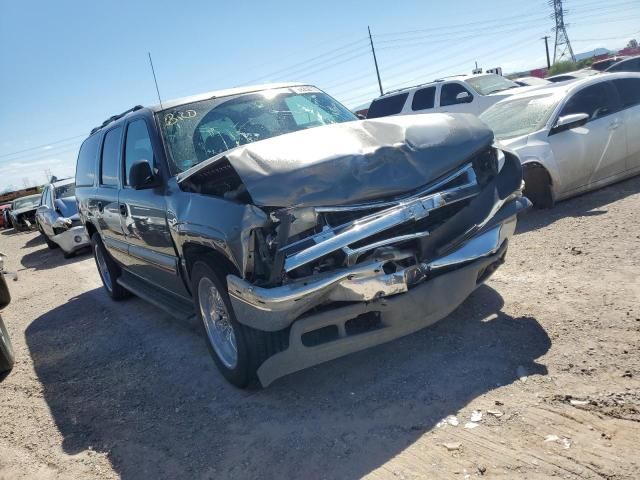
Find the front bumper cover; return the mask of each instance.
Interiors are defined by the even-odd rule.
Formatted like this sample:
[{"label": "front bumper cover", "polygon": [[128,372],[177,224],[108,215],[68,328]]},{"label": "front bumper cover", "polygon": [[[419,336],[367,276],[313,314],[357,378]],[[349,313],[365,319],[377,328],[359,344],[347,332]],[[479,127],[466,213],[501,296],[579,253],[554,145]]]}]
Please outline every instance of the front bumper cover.
[{"label": "front bumper cover", "polygon": [[90,246],[90,240],[84,225],[78,225],[80,226],[73,227],[59,234],[52,237],[52,240],[66,253],[72,253],[78,250]]}]

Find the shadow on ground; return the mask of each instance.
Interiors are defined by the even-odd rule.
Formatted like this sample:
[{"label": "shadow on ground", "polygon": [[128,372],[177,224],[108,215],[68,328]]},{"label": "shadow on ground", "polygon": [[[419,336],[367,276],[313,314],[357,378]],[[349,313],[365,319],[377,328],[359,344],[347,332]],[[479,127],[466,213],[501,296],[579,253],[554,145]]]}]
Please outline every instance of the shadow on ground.
[{"label": "shadow on ground", "polygon": [[31,248],[40,245],[45,245],[44,238],[41,234],[34,236],[28,240],[22,248]]},{"label": "shadow on ground", "polygon": [[519,365],[530,374],[547,374],[546,368],[534,361],[550,349],[551,340],[535,318],[513,318],[501,312],[503,300],[495,290],[483,285],[447,319],[414,335],[291,375],[264,390],[240,391],[225,383],[211,362],[204,342],[191,325],[178,324],[138,299],[115,303],[108,300],[102,289],[91,290],[36,319],[26,331],[26,340],[49,407],[63,438],[63,451],[72,454],[90,448],[107,453],[115,470],[123,479],[152,478],[359,478],[390,460],[446,416],[457,411],[479,395],[516,380]]},{"label": "shadow on ground", "polygon": [[[88,248],[78,251],[72,258],[65,258],[62,250],[58,248],[56,249],[50,249],[45,246],[42,248],[28,253],[21,258],[21,264],[26,269],[41,270],[55,268],[67,264],[72,263],[86,259],[91,253]],[[28,241],[31,242],[35,240],[33,239]]]},{"label": "shadow on ground", "polygon": [[538,210],[532,209],[523,215],[519,219],[516,233],[523,233],[545,227],[560,219],[567,217],[585,217],[602,215],[607,213],[607,205],[632,195],[640,193],[640,175],[636,177],[611,185],[602,189],[587,193],[558,203],[551,209]]}]

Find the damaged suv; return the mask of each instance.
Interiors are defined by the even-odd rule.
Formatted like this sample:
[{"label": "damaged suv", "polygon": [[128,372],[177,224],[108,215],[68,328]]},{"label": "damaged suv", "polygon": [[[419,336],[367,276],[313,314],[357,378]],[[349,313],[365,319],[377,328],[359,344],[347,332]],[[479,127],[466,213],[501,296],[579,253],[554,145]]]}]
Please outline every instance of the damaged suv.
[{"label": "damaged suv", "polygon": [[289,373],[414,332],[447,316],[504,261],[509,237],[514,233],[517,214],[530,205],[522,195],[521,167],[516,155],[494,148],[492,131],[471,115],[436,114],[395,117],[360,121],[342,105],[312,85],[282,84],[213,92],[145,108],[139,106],[105,121],[83,142],[77,163],[76,192],[80,214],[90,236],[98,270],[108,293],[116,300],[133,293],[182,318],[198,316],[215,362],[229,382],[242,387],[257,377],[264,386]]}]

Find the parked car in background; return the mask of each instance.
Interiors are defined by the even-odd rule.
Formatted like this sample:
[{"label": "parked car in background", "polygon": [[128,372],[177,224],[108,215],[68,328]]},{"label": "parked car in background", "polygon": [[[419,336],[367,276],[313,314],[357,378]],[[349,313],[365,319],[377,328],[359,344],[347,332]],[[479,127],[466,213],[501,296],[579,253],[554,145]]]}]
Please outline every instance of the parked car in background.
[{"label": "parked car in background", "polygon": [[19,231],[24,231],[34,228],[35,224],[35,212],[39,205],[41,196],[40,194],[36,194],[23,197],[13,200],[9,214],[10,220],[13,228]]},{"label": "parked car in background", "polygon": [[182,318],[197,314],[215,363],[228,381],[242,388],[256,376],[265,386],[283,375],[414,332],[446,316],[502,264],[518,213],[530,205],[521,194],[521,167],[516,155],[493,148],[493,133],[473,115],[419,115],[360,121],[337,101],[311,85],[281,84],[206,93],[148,108],[137,107],[104,121],[81,145],[76,170],[76,192],[80,214],[91,237],[96,264],[107,293],[116,300],[131,292]]},{"label": "parked car in background", "polygon": [[588,69],[583,69],[547,77],[546,78],[549,82],[556,83],[571,81],[596,75],[599,73],[597,70],[586,68]]},{"label": "parked car in background", "polygon": [[367,118],[376,118],[393,115],[422,113],[445,112],[470,113],[478,115],[495,103],[522,90],[520,86],[507,78],[494,74],[483,74],[479,75],[463,75],[440,79],[430,83],[388,92],[372,101],[368,111]]},{"label": "parked car in background", "polygon": [[617,72],[640,72],[640,55],[635,57],[631,57],[616,63],[607,68],[606,72],[614,73]]},{"label": "parked car in background", "polygon": [[518,153],[523,165],[523,175],[526,183],[525,194],[538,207],[551,207],[555,201],[570,197],[623,179],[640,173],[640,74],[621,73],[617,74],[604,74],[511,97],[489,108],[480,118],[492,128],[497,138],[502,144]]},{"label": "parked car in background", "polygon": [[[6,328],[1,315],[0,316],[0,373],[1,373],[11,370],[14,364],[14,354],[11,342]],[[6,257],[0,252],[0,311],[10,303],[11,298],[6,279],[10,275],[5,271],[4,262]],[[14,274],[13,276],[14,280],[16,278]]]},{"label": "parked car in background", "polygon": [[11,207],[11,203],[8,203],[0,205],[0,228],[8,228],[12,225],[10,225],[10,221],[8,215],[8,213]]},{"label": "parked car in background", "polygon": [[528,76],[524,77],[514,78],[512,81],[520,86],[540,86],[547,85],[552,82],[548,80],[539,77]]},{"label": "parked car in background", "polygon": [[614,56],[609,58],[592,63],[590,68],[601,72],[604,71],[614,64],[619,62],[629,57],[625,56]]},{"label": "parked car in background", "polygon": [[40,205],[36,211],[36,220],[37,228],[43,236],[49,248],[53,249],[59,247],[63,250],[65,258],[71,257],[79,250],[90,247],[90,241],[85,228],[81,221],[78,213],[75,195],[75,179],[67,179],[54,182],[45,187],[41,196]]}]

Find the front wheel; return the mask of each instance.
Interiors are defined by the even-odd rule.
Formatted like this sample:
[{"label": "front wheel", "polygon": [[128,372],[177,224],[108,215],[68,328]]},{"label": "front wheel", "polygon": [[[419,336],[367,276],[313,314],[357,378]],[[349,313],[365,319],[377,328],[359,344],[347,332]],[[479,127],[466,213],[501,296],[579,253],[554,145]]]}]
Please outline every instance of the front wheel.
[{"label": "front wheel", "polygon": [[239,323],[236,319],[227,291],[225,277],[220,278],[212,266],[207,261],[197,261],[193,267],[191,275],[195,310],[203,329],[211,355],[219,370],[230,383],[242,389],[256,380],[256,373],[261,364],[270,356],[286,348],[288,341],[288,331],[268,332],[257,330]]},{"label": "front wheel", "polygon": [[8,333],[5,326],[1,316],[0,317],[0,373],[6,371],[11,370],[14,364],[14,354],[11,342],[9,338]]},{"label": "front wheel", "polygon": [[523,165],[523,178],[525,182],[525,188],[523,193],[533,204],[536,209],[545,209],[552,208],[555,202],[552,189],[550,176],[545,168],[540,165],[534,164]]}]

